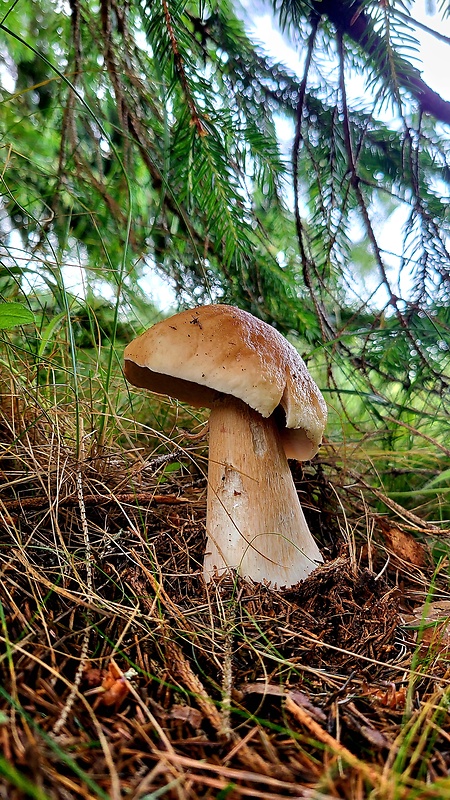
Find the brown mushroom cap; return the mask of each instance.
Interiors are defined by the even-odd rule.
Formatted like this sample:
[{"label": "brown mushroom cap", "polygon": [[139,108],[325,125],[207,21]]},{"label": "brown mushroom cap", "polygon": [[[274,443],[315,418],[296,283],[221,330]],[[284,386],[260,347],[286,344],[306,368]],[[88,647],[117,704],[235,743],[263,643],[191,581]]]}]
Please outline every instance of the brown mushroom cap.
[{"label": "brown mushroom cap", "polygon": [[222,394],[231,395],[240,399],[267,419],[279,406],[283,410],[282,437],[287,456],[304,460],[311,458],[317,451],[322,438],[327,412],[325,401],[297,351],[277,330],[249,313],[232,306],[216,304],[187,310],[156,324],[128,345],[125,350],[125,375],[132,384],[159,393],[171,396],[197,407],[211,407]]}]

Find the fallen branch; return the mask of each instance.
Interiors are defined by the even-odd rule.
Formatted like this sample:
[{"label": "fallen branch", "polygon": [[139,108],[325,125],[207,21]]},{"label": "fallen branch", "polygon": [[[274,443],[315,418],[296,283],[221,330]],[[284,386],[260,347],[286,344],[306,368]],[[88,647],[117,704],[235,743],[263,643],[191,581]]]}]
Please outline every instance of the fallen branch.
[{"label": "fallen branch", "polygon": [[[191,503],[196,501],[173,495],[158,495],[151,492],[145,492],[135,493],[131,492],[129,493],[113,494],[107,495],[93,494],[84,496],[84,506],[102,505],[114,503],[165,505],[171,505]],[[4,501],[0,501],[0,506],[9,511],[20,511],[24,509],[38,509],[48,507],[52,501],[48,496],[41,497],[30,497],[19,499]],[[58,507],[67,508],[76,507],[78,504],[78,494],[65,497],[58,500]]]}]

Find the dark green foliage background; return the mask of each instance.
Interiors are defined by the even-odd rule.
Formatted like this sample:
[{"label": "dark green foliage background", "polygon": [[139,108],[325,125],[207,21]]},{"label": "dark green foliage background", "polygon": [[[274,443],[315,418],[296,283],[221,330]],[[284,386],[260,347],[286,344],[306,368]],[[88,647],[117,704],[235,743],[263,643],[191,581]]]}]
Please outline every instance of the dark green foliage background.
[{"label": "dark green foliage background", "polygon": [[[22,0],[2,3],[0,21],[1,89],[1,299],[26,301],[35,313],[36,328],[3,335],[10,370],[16,357],[34,364],[33,380],[42,380],[42,359],[64,372],[76,398],[79,378],[100,370],[104,410],[113,376],[119,375],[122,345],[161,312],[142,290],[142,276],[154,271],[174,288],[174,307],[219,301],[237,304],[280,328],[303,352],[330,405],[329,442],[345,467],[352,458],[371,481],[431,519],[448,519],[448,464],[450,445],[448,409],[450,321],[449,302],[449,106],[423,84],[414,61],[418,47],[411,2],[303,2],[296,0],[273,4],[273,17],[304,59],[304,73],[298,76],[266,56],[246,31],[256,8],[239,9],[226,0],[215,3],[168,0],[61,2]],[[401,298],[377,238],[376,214],[386,217],[402,203],[410,217],[399,241],[399,269],[412,273]],[[276,135],[276,118],[290,119],[296,128],[293,152],[284,151]],[[355,286],[363,287],[366,275],[379,280],[385,300],[356,299]],[[364,75],[369,92],[364,102],[352,103],[346,89],[355,74]],[[80,289],[70,289],[67,265],[75,265]],[[333,81],[323,65],[334,63]]]}]

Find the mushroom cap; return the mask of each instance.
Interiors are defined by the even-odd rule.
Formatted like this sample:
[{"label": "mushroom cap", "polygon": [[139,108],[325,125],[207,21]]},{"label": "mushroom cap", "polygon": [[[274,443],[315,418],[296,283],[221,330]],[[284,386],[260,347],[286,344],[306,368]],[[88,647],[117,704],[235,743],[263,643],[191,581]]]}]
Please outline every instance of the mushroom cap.
[{"label": "mushroom cap", "polygon": [[241,309],[227,305],[215,304],[190,309],[157,323],[128,345],[124,353],[126,377],[133,385],[171,396],[197,407],[211,407],[221,395],[231,395],[243,401],[266,418],[277,410],[284,449],[288,457],[306,460],[314,456],[321,442],[327,414],[325,401],[296,349],[273,327]]}]

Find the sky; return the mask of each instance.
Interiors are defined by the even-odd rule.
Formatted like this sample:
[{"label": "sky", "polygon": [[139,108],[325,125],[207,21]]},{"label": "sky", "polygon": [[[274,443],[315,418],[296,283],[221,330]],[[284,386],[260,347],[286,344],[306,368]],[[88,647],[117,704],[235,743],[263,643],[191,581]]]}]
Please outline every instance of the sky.
[{"label": "sky", "polygon": [[[449,45],[428,34],[418,31],[421,44],[422,76],[425,81],[446,100],[450,100],[450,93],[449,70],[450,50]],[[417,0],[415,7],[415,19],[449,37],[450,37],[450,18],[442,22],[437,15],[432,16],[427,13],[425,0]]]}]

